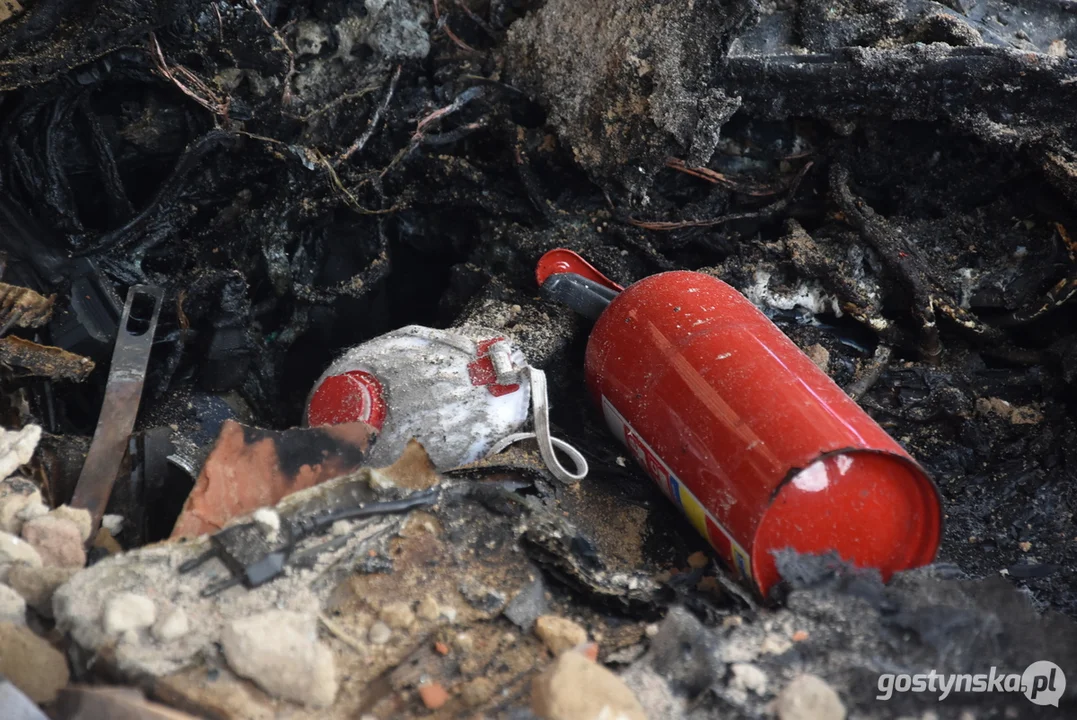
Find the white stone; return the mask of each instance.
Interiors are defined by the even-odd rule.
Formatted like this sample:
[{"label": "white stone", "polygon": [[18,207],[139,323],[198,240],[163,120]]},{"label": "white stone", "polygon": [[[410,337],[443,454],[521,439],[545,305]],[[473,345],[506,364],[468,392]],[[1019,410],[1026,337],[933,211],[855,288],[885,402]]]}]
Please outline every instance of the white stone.
[{"label": "white stone", "polygon": [[181,607],[175,607],[165,613],[153,626],[151,632],[158,641],[169,642],[187,634],[189,630],[189,622],[186,612]]},{"label": "white stone", "polygon": [[736,663],[731,666],[733,676],[731,684],[734,688],[750,691],[759,696],[765,695],[767,689],[768,679],[764,671],[754,664],[746,663]]},{"label": "white stone", "polygon": [[22,537],[36,549],[45,565],[52,566],[82,568],[86,563],[85,549],[78,526],[73,522],[64,518],[45,515],[26,521],[22,528]]},{"label": "white stone", "polygon": [[125,523],[125,519],[122,515],[112,514],[107,514],[102,517],[101,525],[115,538],[121,533]]},{"label": "white stone", "polygon": [[316,616],[281,610],[273,610],[252,617],[235,620],[225,627],[221,637],[221,642],[227,662],[234,672],[253,681],[269,694],[313,707],[327,707],[333,703],[338,689],[334,657],[330,649],[318,639]]},{"label": "white stone", "polygon": [[42,498],[40,492],[34,484],[27,480],[20,478],[10,478],[0,483],[0,531],[18,535],[22,529],[23,520],[17,516],[25,507],[42,503]]},{"label": "white stone", "polygon": [[43,563],[39,554],[35,548],[26,541],[7,532],[0,532],[0,565],[10,563],[21,563],[36,567],[41,567]]},{"label": "white stone", "polygon": [[791,649],[793,644],[788,638],[778,633],[768,633],[764,638],[759,651],[764,654],[781,655]]},{"label": "white stone", "polygon": [[16,513],[16,517],[24,523],[49,514],[49,508],[41,502],[30,502]]},{"label": "white stone", "polygon": [[135,631],[152,626],[156,619],[156,607],[153,600],[143,595],[129,592],[123,592],[112,596],[105,605],[103,623],[105,632],[111,634],[119,634],[128,631]]},{"label": "white stone", "polygon": [[6,479],[20,467],[30,461],[42,434],[41,426],[30,424],[19,430],[0,430],[0,479]]},{"label": "white stone", "polygon": [[532,680],[531,689],[531,709],[538,716],[547,720],[595,720],[602,718],[625,720],[646,720],[646,714],[632,690],[617,676],[604,667],[587,659],[579,653],[566,652]]},{"label": "white stone", "polygon": [[[84,543],[89,540],[92,529],[92,518],[90,514],[86,509],[80,508],[74,508],[67,505],[62,505],[46,513],[52,516],[72,522],[79,530],[81,539]],[[29,520],[33,518],[24,517],[23,520]]]},{"label": "white stone", "polygon": [[252,520],[261,526],[266,534],[274,534],[280,530],[281,524],[281,519],[279,514],[274,510],[270,508],[260,508],[252,514]]},{"label": "white stone", "polygon": [[391,628],[383,622],[377,621],[371,625],[368,631],[368,638],[371,643],[378,645],[386,644],[390,639],[392,632]]},{"label": "white stone", "polygon": [[792,680],[780,693],[776,705],[776,710],[780,720],[845,720],[846,710],[836,691],[820,677],[809,674],[802,674]]}]

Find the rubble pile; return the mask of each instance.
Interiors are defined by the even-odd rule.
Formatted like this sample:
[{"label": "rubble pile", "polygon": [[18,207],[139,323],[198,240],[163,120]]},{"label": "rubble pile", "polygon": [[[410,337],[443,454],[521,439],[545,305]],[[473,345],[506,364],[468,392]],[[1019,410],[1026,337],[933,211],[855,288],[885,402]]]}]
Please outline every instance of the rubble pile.
[{"label": "rubble pile", "polygon": [[[505,718],[547,720],[757,718],[792,720],[1067,717],[1077,705],[1077,461],[1075,420],[1077,256],[1077,16],[1065,0],[833,0],[653,2],[649,0],[183,0],[0,1],[0,718]],[[670,332],[635,310],[613,329],[617,351],[589,346],[615,303],[672,270],[747,299],[750,322],[779,328],[796,347],[749,332],[760,356],[723,380],[717,367],[741,346],[691,356],[691,337],[718,332],[734,310],[669,302]],[[620,410],[593,374],[650,348],[658,359],[619,393],[638,405]],[[852,545],[882,559],[863,568],[826,539],[855,526],[871,531]],[[796,491],[821,503],[784,525],[761,519]],[[820,415],[792,406],[793,391],[764,393],[758,374],[785,374]],[[836,487],[864,474],[861,465],[891,468],[838,505]],[[634,426],[667,412],[675,449]],[[848,442],[801,452],[804,439],[840,426]],[[761,434],[755,411],[788,421],[779,437]],[[987,677],[985,692],[943,680]],[[764,474],[773,488],[728,489]]]}]

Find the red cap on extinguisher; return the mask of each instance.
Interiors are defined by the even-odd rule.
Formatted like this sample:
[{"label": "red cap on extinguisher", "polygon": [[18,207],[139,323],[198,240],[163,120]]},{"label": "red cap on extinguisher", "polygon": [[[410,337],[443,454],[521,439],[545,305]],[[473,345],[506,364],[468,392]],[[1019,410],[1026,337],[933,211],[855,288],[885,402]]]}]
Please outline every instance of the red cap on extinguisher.
[{"label": "red cap on extinguisher", "polygon": [[375,376],[362,370],[351,370],[338,375],[332,375],[326,378],[320,383],[310,399],[308,411],[308,423],[312,426],[329,425],[359,421],[365,422],[377,430],[381,430],[386,417],[386,406],[383,387]]},{"label": "red cap on extinguisher", "polygon": [[[587,345],[585,371],[588,384],[610,427],[662,489],[730,565],[765,596],[778,580],[773,551],[789,548],[806,553],[834,551],[857,566],[878,568],[886,580],[896,571],[931,563],[941,540],[942,513],[938,491],[926,472],[881,428],[767,318],[733,287],[702,273],[679,271],[650,276],[604,302]],[[593,310],[598,297],[618,287],[586,263],[581,281],[558,283],[555,295]],[[565,250],[558,250],[556,271],[540,261],[540,278],[545,281],[559,273],[576,273]]]}]

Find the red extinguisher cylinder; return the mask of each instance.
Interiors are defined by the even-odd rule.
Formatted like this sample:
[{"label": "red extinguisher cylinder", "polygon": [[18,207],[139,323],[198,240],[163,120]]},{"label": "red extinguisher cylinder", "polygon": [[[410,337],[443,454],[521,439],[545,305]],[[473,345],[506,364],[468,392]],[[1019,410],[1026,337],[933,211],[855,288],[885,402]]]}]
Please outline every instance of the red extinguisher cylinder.
[{"label": "red extinguisher cylinder", "polygon": [[675,270],[649,277],[620,292],[599,316],[588,341],[585,369],[588,386],[611,428],[658,485],[726,561],[764,597],[779,580],[773,552],[788,548],[804,553],[836,552],[841,558],[861,567],[877,568],[887,581],[893,572],[931,563],[941,540],[942,509],[937,488],[919,464],[743,295],[722,281],[701,273]]}]

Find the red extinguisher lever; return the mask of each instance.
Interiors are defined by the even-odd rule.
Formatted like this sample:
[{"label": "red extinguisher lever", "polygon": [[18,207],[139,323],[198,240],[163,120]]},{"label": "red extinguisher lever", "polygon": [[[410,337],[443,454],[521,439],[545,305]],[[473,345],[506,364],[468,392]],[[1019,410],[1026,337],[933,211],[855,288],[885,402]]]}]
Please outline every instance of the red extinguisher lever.
[{"label": "red extinguisher lever", "polygon": [[536,280],[544,297],[565,305],[586,318],[595,321],[624,288],[608,278],[578,254],[565,248],[557,248],[544,254],[536,266]]},{"label": "red extinguisher lever", "polygon": [[624,288],[611,280],[578,254],[565,248],[558,248],[545,253],[539,260],[536,267],[536,280],[539,287],[545,285],[548,280],[559,274],[576,274],[616,293],[620,293]]}]

